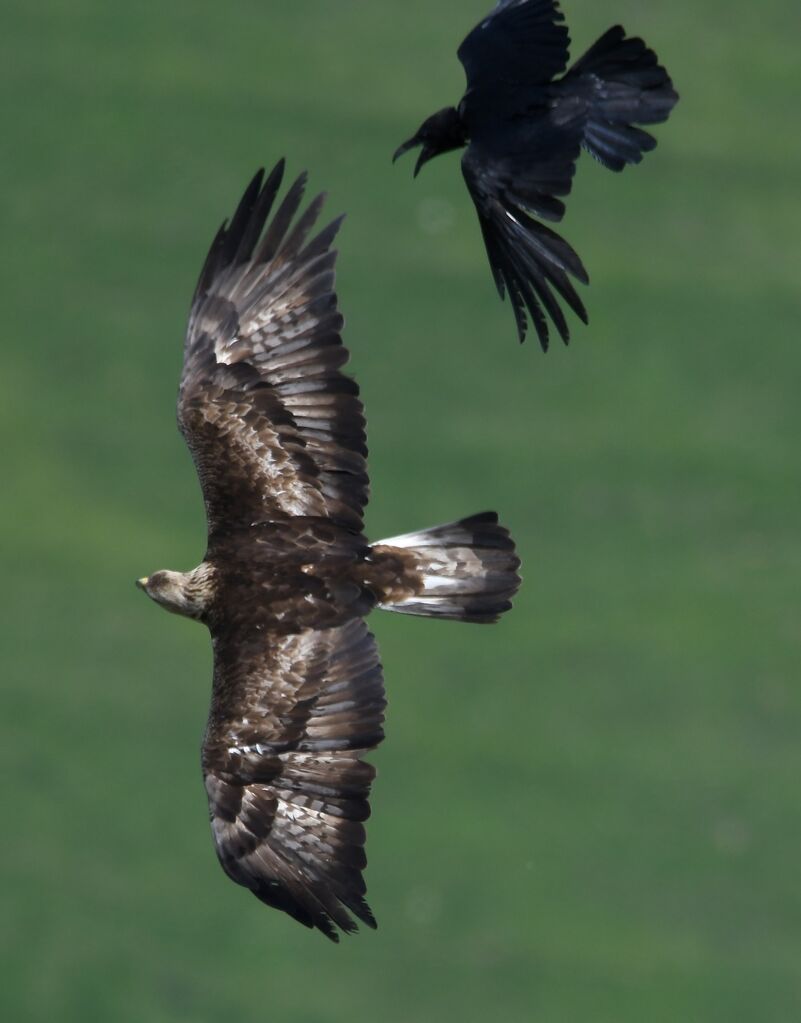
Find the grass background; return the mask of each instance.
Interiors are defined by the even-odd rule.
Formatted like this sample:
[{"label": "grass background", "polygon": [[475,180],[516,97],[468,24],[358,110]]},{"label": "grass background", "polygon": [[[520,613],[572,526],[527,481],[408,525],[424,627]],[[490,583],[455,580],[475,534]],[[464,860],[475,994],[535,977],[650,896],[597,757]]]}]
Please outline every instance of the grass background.
[{"label": "grass background", "polygon": [[[2,273],[2,695],[0,751],[4,796],[0,1002],[5,1020],[172,1023],[217,1021],[476,1020],[535,1023],[797,1022],[801,1000],[801,739],[799,307],[801,136],[797,130],[799,13],[792,2],[565,3],[577,52],[618,19],[657,48],[683,97],[653,156],[618,178],[583,159],[563,229],[591,272],[589,329],[577,324],[570,349],[517,347],[511,314],[495,298],[472,211],[453,157],[431,163],[418,180],[388,157],[425,115],[461,94],[457,41],[484,12],[483,0],[304,3],[8,0],[0,46]],[[492,630],[375,615],[391,703],[369,831],[369,894],[381,927],[332,947],[226,881],[212,851],[196,755],[210,689],[210,650],[201,629],[160,612],[133,589],[134,578],[158,567],[189,568],[203,555],[203,518],[195,476],[173,422],[186,305],[210,237],[256,167],[284,155],[349,216],[341,238],[340,292],[353,364],[368,404],[374,495],[367,526],[375,538],[496,506],[518,539],[526,579],[514,612]]]}]

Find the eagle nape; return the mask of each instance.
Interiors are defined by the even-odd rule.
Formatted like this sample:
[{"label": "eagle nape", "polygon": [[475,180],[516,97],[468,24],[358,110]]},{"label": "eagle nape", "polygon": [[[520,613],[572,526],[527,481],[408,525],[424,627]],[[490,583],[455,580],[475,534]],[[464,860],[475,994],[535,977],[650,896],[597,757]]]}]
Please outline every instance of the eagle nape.
[{"label": "eagle nape", "polygon": [[501,298],[508,294],[521,343],[532,323],[543,350],[548,350],[552,326],[566,345],[571,335],[562,307],[563,303],[586,324],[588,316],[572,282],[588,283],[589,278],[578,255],[566,241],[540,221],[561,222],[581,148],[615,173],[639,161],[657,145],[654,137],[638,126],[665,122],[678,98],[668,73],[642,39],[628,36],[620,25],[609,29],[578,61],[568,68],[569,35],[557,0],[500,0],[494,10],[468,34],[457,51],[467,76],[467,90],[456,107],[446,107],[425,120],[416,133],[395,151],[394,161],[415,147],[421,148],[414,171],[415,177],[426,162],[443,153],[463,148],[462,173],[476,210],[492,274]]}]

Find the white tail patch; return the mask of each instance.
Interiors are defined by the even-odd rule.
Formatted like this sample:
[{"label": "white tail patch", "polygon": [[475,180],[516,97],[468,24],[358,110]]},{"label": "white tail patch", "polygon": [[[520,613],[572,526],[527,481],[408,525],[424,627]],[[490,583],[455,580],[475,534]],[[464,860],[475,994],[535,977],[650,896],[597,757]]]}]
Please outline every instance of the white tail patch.
[{"label": "white tail patch", "polygon": [[402,613],[478,622],[492,622],[511,607],[511,599],[521,583],[517,571],[519,564],[513,543],[506,528],[499,526],[496,513],[484,513],[470,518],[380,541],[374,547],[399,549],[414,555],[414,569],[419,579],[419,589],[412,595],[400,599],[379,604],[381,608]]}]

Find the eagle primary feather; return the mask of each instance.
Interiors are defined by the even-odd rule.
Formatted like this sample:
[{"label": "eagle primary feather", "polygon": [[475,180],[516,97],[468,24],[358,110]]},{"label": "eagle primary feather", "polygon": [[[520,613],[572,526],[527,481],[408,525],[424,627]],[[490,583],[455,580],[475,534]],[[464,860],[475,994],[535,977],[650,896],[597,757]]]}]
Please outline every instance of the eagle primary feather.
[{"label": "eagle primary feather", "polygon": [[255,176],[230,222],[218,231],[204,265],[191,306],[178,403],[178,421],[197,468],[207,512],[208,544],[204,562],[190,573],[158,571],[138,584],[165,609],[202,621],[211,631],[214,659],[212,701],[201,755],[215,847],[226,874],[262,900],[333,939],[356,928],[355,919],[376,926],[364,896],[365,829],[374,770],[362,757],[382,740],[385,703],[382,671],[376,644],[363,619],[374,608],[478,622],[492,622],[508,608],[519,583],[515,546],[493,512],[370,545],[361,530],[368,493],[365,422],[357,384],[340,370],[349,357],[340,337],[343,322],[334,291],[334,242],[339,219],[309,239],[322,204],[319,196],[300,214],[306,175],[297,178],[270,219],[283,178],[283,160],[267,177]]}]

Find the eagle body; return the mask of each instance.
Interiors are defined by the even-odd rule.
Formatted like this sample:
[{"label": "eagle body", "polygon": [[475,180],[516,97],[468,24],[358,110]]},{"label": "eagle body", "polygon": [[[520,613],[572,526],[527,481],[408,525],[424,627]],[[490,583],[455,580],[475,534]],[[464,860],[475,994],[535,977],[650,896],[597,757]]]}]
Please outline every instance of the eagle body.
[{"label": "eagle body", "polygon": [[274,634],[306,628],[327,628],[340,625],[351,618],[368,614],[375,606],[412,597],[424,587],[413,555],[399,548],[372,548],[365,537],[323,519],[298,517],[282,521],[260,524],[211,537],[203,563],[189,573],[162,573],[170,586],[159,586],[158,573],[148,578],[150,595],[176,613],[199,620],[213,629],[267,630]]},{"label": "eagle body", "polygon": [[412,148],[421,147],[414,173],[436,155],[464,147],[462,174],[476,210],[492,273],[501,298],[509,294],[520,340],[524,340],[531,320],[544,351],[549,348],[549,320],[567,344],[570,331],[558,297],[586,324],[587,314],[570,278],[586,284],[590,281],[579,257],[566,241],[539,221],[561,221],[582,147],[609,170],[619,171],[642,160],[656,145],[655,138],[637,126],[665,122],[678,98],[667,72],[641,38],[628,37],[620,25],[610,29],[568,69],[569,35],[557,0],[500,0],[492,12],[468,34],[457,51],[467,77],[467,90],[456,107],[445,108],[425,120],[415,135],[397,149],[394,160]]},{"label": "eagle body", "polygon": [[[217,598],[212,605],[212,623],[260,628],[273,632],[294,631],[299,627],[322,628],[341,624],[350,617],[367,614],[377,601],[366,585],[365,560],[369,547],[364,537],[322,519],[298,518],[283,522],[267,523],[211,541],[206,559],[215,567]],[[241,597],[236,603],[237,622],[232,622],[230,594],[235,590]]]},{"label": "eagle body", "polygon": [[232,218],[218,232],[203,267],[190,311],[178,403],[178,422],[197,468],[206,511],[208,540],[204,561],[191,572],[158,571],[137,584],[163,608],[201,622],[211,633],[214,660],[212,698],[201,758],[215,849],[225,873],[263,901],[337,941],[339,933],[356,930],[355,919],[376,926],[365,896],[365,827],[374,768],[362,758],[382,741],[386,700],[377,644],[364,619],[374,608],[479,623],[493,622],[509,608],[520,581],[513,541],[492,512],[370,544],[362,522],[369,489],[364,413],[356,383],[340,370],[349,357],[339,334],[343,323],[334,290],[336,221],[308,240],[322,205],[321,195],[299,214],[306,176],[297,179],[273,213],[283,176],[283,161],[265,178],[257,173]]}]

